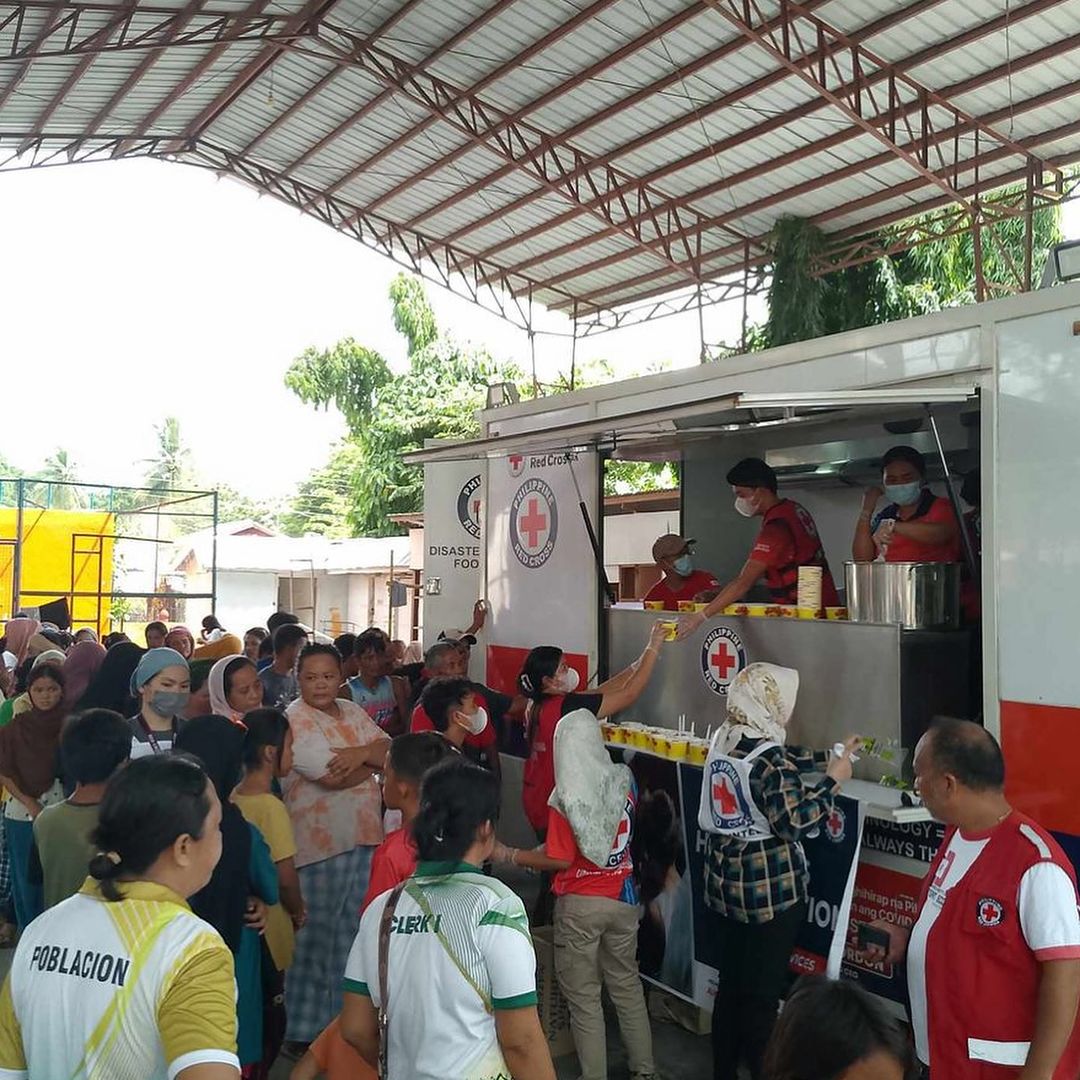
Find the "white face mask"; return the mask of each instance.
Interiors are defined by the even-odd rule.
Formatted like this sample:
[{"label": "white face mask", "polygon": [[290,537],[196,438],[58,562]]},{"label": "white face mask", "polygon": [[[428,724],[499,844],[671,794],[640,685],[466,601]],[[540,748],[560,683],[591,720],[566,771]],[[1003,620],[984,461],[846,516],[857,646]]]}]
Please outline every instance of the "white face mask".
[{"label": "white face mask", "polygon": [[751,498],[739,496],[735,500],[734,507],[741,516],[748,518],[755,516],[757,509]]},{"label": "white face mask", "polygon": [[488,722],[488,715],[485,709],[481,707],[474,714],[457,714],[456,722],[471,735],[475,736],[480,734],[486,729]]},{"label": "white face mask", "polygon": [[580,680],[578,672],[574,669],[568,668],[560,683],[561,692],[566,694],[573,693],[578,687]]}]

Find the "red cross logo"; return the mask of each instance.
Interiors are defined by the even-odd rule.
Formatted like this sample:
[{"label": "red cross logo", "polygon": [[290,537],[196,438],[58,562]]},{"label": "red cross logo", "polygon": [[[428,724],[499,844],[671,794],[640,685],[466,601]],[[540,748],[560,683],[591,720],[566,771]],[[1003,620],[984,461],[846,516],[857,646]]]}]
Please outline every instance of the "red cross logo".
[{"label": "red cross logo", "polygon": [[526,546],[532,550],[540,546],[540,538],[547,531],[548,520],[546,515],[540,511],[539,498],[533,497],[529,499],[527,514],[519,520],[519,531],[526,541]]},{"label": "red cross logo", "polygon": [[1003,921],[1004,911],[1002,904],[995,899],[986,897],[980,900],[978,909],[977,920],[982,927],[996,927]]},{"label": "red cross logo", "polygon": [[834,807],[827,817],[825,825],[826,832],[830,840],[838,843],[843,840],[845,834],[846,820],[842,811]]},{"label": "red cross logo", "polygon": [[734,817],[738,812],[738,804],[734,793],[729,786],[726,777],[721,776],[718,780],[713,783],[713,801],[719,808],[721,817]]},{"label": "red cross logo", "polygon": [[721,681],[726,681],[730,672],[738,665],[738,657],[732,655],[729,645],[725,638],[720,640],[717,651],[710,658],[710,666],[716,670]]},{"label": "red cross logo", "polygon": [[524,460],[523,455],[516,454],[510,455],[508,459],[510,472],[511,476],[515,477],[520,476],[523,470]]}]

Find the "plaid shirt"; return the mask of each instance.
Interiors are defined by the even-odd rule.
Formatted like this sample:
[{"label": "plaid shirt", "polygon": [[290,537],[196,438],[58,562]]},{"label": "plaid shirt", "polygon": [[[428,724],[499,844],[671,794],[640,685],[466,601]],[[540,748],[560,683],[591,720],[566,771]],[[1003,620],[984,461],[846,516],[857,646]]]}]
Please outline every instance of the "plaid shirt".
[{"label": "plaid shirt", "polygon": [[[744,841],[734,837],[710,834],[705,864],[705,904],[719,915],[744,923],[760,923],[768,921],[808,897],[808,868],[800,838],[819,827],[824,817],[831,811],[837,784],[828,776],[813,786],[806,785],[802,773],[825,770],[829,752],[789,746],[766,749],[753,764],[750,777],[751,797],[770,822],[773,837],[763,841]],[[747,757],[759,742],[743,738],[731,753],[731,757]]]}]

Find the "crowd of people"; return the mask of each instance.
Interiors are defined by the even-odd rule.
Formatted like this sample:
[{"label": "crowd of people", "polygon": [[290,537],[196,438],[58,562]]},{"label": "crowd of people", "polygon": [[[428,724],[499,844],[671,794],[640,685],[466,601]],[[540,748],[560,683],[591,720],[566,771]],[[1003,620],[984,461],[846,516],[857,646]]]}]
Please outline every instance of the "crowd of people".
[{"label": "crowd of people", "polygon": [[[659,622],[636,662],[590,690],[574,658],[555,645],[529,651],[512,696],[470,680],[469,656],[486,614],[479,604],[470,629],[447,631],[423,657],[377,628],[323,642],[286,611],[239,637],[209,617],[198,632],[150,623],[144,648],[121,635],[71,634],[24,616],[8,621],[1,644],[0,777],[6,800],[0,839],[0,903],[16,953],[0,1001],[0,1077],[104,1076],[121,1080],[265,1080],[282,1053],[293,1060],[291,1080],[460,1077],[552,1080],[555,1071],[537,1009],[536,961],[529,925],[552,925],[556,980],[566,1000],[582,1080],[608,1076],[604,990],[614,1009],[633,1080],[660,1077],[641,978],[642,794],[631,770],[608,754],[598,721],[624,711],[640,697],[670,644]],[[714,1080],[818,1080],[915,1080],[928,1064],[935,1080],[1074,1080],[1079,1073],[1080,925],[1072,867],[1051,836],[1007,805],[1000,749],[983,728],[960,721],[941,721],[919,743],[913,766],[926,804],[949,828],[910,935],[881,926],[877,956],[908,964],[914,1038],[861,989],[848,984],[809,979],[789,994],[789,956],[809,903],[809,870],[800,840],[821,827],[851,772],[857,737],[822,752],[786,740],[800,685],[795,670],[758,662],[737,673],[707,763],[723,762],[732,788],[711,785],[702,802],[707,930],[722,946],[712,1028]],[[522,809],[537,842],[519,850],[496,839],[502,805],[500,750],[524,757]],[[538,898],[532,913],[498,874],[503,865],[538,872]],[[968,906],[979,926],[1006,927],[965,965],[943,960],[974,939]],[[993,997],[1002,973],[1024,992],[1020,1003]],[[1016,878],[1015,898],[999,886],[1002,875]]]}]

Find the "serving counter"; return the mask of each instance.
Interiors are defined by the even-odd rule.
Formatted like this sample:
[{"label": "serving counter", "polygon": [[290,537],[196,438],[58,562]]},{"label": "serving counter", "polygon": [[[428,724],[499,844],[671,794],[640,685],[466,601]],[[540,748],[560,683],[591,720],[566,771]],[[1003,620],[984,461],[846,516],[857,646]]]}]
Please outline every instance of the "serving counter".
[{"label": "serving counter", "polygon": [[[738,671],[752,662],[769,662],[799,670],[799,696],[789,728],[791,742],[823,749],[851,734],[875,738],[885,745],[904,751],[896,765],[865,754],[856,765],[856,777],[874,783],[887,774],[910,779],[911,750],[936,715],[968,715],[968,635],[963,632],[906,631],[897,626],[818,620],[724,615],[708,621],[688,639],[665,643],[649,686],[634,706],[618,719],[676,729],[681,715],[702,736],[725,719],[727,686]],[[642,653],[656,618],[678,619],[673,613],[614,608],[607,612],[609,671],[621,671]]]}]

